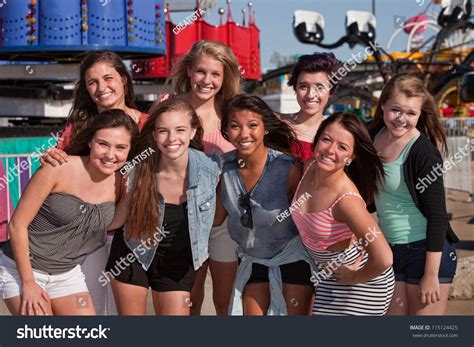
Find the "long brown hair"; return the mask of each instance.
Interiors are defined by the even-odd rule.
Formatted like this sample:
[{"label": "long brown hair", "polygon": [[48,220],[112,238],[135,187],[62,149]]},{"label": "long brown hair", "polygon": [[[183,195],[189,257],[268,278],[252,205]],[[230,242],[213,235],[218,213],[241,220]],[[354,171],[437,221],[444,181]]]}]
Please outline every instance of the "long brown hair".
[{"label": "long brown hair", "polygon": [[192,68],[199,58],[205,55],[207,55],[220,62],[224,68],[224,80],[221,88],[217,95],[222,96],[222,99],[226,99],[231,97],[240,92],[240,88],[241,76],[237,60],[229,47],[220,43],[212,41],[200,40],[193,44],[190,50],[182,60],[176,66],[173,76],[173,84],[177,94],[187,93],[191,88],[190,78],[188,75],[188,69]]},{"label": "long brown hair", "polygon": [[374,196],[378,191],[377,185],[383,183],[384,174],[384,170],[382,161],[378,155],[370,136],[367,127],[359,117],[354,114],[347,112],[339,111],[334,113],[322,122],[315,136],[312,149],[314,150],[320,137],[328,126],[335,123],[339,124],[346,130],[352,134],[354,138],[354,154],[355,158],[349,166],[345,166],[344,170],[348,176],[356,186],[368,206],[374,201]]},{"label": "long brown hair", "polygon": [[97,51],[89,53],[81,62],[79,69],[79,79],[75,86],[73,106],[67,119],[67,123],[72,125],[71,139],[81,131],[89,126],[93,119],[99,112],[96,104],[91,97],[87,89],[85,77],[87,70],[97,63],[106,63],[113,67],[117,72],[125,81],[124,91],[125,99],[125,105],[130,108],[136,108],[134,100],[134,95],[132,81],[131,77],[119,55],[111,51]]},{"label": "long brown hair", "polygon": [[196,129],[196,134],[190,143],[190,147],[195,149],[202,150],[203,148],[201,141],[203,132],[199,118],[193,108],[185,101],[178,98],[174,98],[162,102],[153,112],[145,124],[136,142],[134,156],[150,148],[156,152],[139,163],[135,170],[130,203],[130,207],[128,219],[128,230],[127,237],[130,239],[139,239],[144,235],[150,238],[154,235],[160,219],[160,206],[158,184],[155,174],[157,170],[159,162],[159,149],[152,134],[155,130],[157,120],[163,113],[171,111],[181,111],[190,117],[191,128]]},{"label": "long brown hair", "polygon": [[262,99],[257,96],[248,94],[239,94],[224,102],[222,109],[221,132],[224,138],[230,142],[230,139],[227,133],[229,123],[232,113],[242,110],[248,110],[253,112],[259,114],[263,121],[265,130],[269,133],[264,136],[264,145],[269,148],[271,148],[292,156],[292,152],[291,147],[299,145],[294,131],[289,125],[278,118],[273,111]]},{"label": "long brown hair", "polygon": [[93,118],[90,125],[73,138],[71,142],[66,149],[66,152],[70,155],[78,155],[82,156],[91,154],[89,144],[96,132],[103,129],[124,127],[130,134],[131,138],[129,155],[129,159],[133,151],[133,146],[138,133],[138,128],[133,119],[122,110],[118,109],[112,109],[108,110],[105,110]]},{"label": "long brown hair", "polygon": [[443,128],[439,120],[439,113],[435,105],[434,99],[424,85],[423,81],[414,75],[404,73],[396,75],[390,79],[383,89],[377,106],[373,122],[370,127],[372,129],[378,129],[383,127],[384,123],[382,106],[391,98],[395,91],[404,94],[407,98],[416,97],[421,97],[423,100],[420,117],[417,123],[416,128],[422,133],[430,139],[434,146],[446,153],[447,149],[446,136]]}]

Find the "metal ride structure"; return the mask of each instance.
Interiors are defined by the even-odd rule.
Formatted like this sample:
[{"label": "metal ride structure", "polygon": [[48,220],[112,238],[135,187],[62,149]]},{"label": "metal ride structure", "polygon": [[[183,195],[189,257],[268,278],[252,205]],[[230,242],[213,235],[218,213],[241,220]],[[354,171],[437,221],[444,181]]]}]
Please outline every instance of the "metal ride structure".
[{"label": "metal ride structure", "polygon": [[[394,74],[402,72],[412,72],[422,78],[446,117],[456,112],[466,116],[470,115],[467,103],[460,98],[460,83],[463,75],[473,70],[474,64],[474,25],[471,19],[471,0],[441,0],[441,10],[436,20],[421,14],[403,23],[394,33],[389,41],[389,48],[398,34],[404,31],[408,33],[407,47],[410,49],[405,52],[388,52],[376,42],[376,19],[373,13],[362,11],[348,11],[345,17],[346,34],[334,43],[324,43],[324,16],[319,12],[295,10],[293,22],[293,30],[296,37],[302,43],[313,44],[326,49],[334,49],[347,43],[351,49],[357,45],[374,48],[373,54],[350,71],[340,82],[336,95],[329,102],[329,110],[344,108],[352,110],[365,120],[369,120],[373,114],[378,98],[378,94],[386,81]],[[262,77],[261,83],[290,72],[293,65],[288,65],[266,73]],[[421,40],[421,33],[430,26],[435,33],[431,37]],[[247,90],[252,91],[259,85],[255,82],[249,85]]]},{"label": "metal ride structure", "polygon": [[[446,0],[441,2],[442,8],[436,21],[420,14],[404,23],[394,33],[390,39],[387,49],[389,49],[395,37],[402,31],[409,33],[407,44],[407,52],[398,52],[390,53],[376,43],[376,18],[372,13],[361,11],[348,11],[346,15],[346,35],[333,44],[326,44],[322,42],[324,38],[324,17],[316,12],[296,11],[294,17],[294,33],[298,40],[304,43],[314,44],[324,48],[335,48],[347,43],[352,49],[358,44],[367,47],[377,47],[373,54],[354,71],[350,72],[342,81],[332,104],[355,104],[360,115],[367,119],[372,116],[377,99],[377,93],[385,82],[394,74],[402,72],[411,72],[422,78],[437,102],[438,106],[448,112],[457,107],[461,106],[459,82],[463,74],[473,69],[474,25],[471,20],[471,0]],[[429,27],[434,28],[435,35],[420,42],[420,32]]]}]

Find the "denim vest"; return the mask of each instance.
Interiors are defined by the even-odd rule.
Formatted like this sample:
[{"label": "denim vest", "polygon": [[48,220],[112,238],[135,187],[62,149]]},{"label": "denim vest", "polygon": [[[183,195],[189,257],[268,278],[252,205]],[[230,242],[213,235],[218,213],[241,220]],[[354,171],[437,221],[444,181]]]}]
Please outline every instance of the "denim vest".
[{"label": "denim vest", "polygon": [[251,229],[242,226],[240,220],[245,211],[239,204],[239,195],[247,193],[246,189],[239,171],[235,150],[224,154],[221,194],[223,204],[228,214],[228,228],[231,236],[240,246],[243,251],[252,257],[265,258],[272,258],[284,249],[288,242],[299,234],[291,218],[286,218],[280,222],[277,217],[289,208],[291,203],[288,199],[288,176],[295,159],[278,151],[269,148],[266,163],[261,177],[250,194],[250,203],[253,222],[253,228]]},{"label": "denim vest", "polygon": [[[219,167],[215,160],[215,158],[211,159],[202,152],[189,148],[188,153],[189,157],[188,174],[188,188],[186,192],[187,200],[189,230],[194,269],[197,270],[209,256],[208,251],[209,236],[213,223],[216,204],[216,188],[218,181],[220,172]],[[149,268],[154,258],[158,245],[156,241],[154,246],[144,246],[143,242],[150,239],[148,236],[142,236],[141,240],[125,240],[126,244],[134,254],[145,270]],[[159,233],[164,231],[163,224],[165,208],[165,204],[163,196],[159,193],[160,209],[160,220],[155,233],[155,240],[160,240]],[[135,170],[132,170],[129,175],[128,188],[133,187],[133,183]],[[127,236],[127,223],[124,226],[124,236]]]}]

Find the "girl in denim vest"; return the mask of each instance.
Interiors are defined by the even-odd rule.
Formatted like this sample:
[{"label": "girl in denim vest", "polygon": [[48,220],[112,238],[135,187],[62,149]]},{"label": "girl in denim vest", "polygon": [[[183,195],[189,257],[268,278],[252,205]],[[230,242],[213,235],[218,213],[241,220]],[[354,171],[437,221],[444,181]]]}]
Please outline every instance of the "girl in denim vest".
[{"label": "girl in denim vest", "polygon": [[[191,305],[190,295],[196,276],[197,271],[208,257],[208,242],[214,216],[217,184],[220,171],[217,165],[203,153],[199,151],[202,132],[199,119],[191,106],[184,101],[175,98],[161,103],[146,123],[137,142],[136,153],[140,154],[140,161],[130,174],[128,199],[129,203],[128,220],[124,227],[124,231],[119,231],[115,234],[110,257],[102,280],[106,282],[113,276],[112,285],[120,315],[145,315],[148,288],[152,289],[153,304],[157,315],[189,315]],[[146,159],[141,158],[144,153],[151,153]]]},{"label": "girl in denim vest", "polygon": [[239,244],[238,253],[240,262],[237,272],[232,299],[229,310],[232,315],[305,315],[312,294],[311,275],[308,256],[303,247],[294,224],[289,216],[292,210],[290,203],[301,175],[301,168],[296,159],[286,153],[291,153],[291,146],[296,140],[291,128],[285,123],[279,120],[270,108],[259,97],[242,94],[231,98],[223,109],[222,133],[237,149],[224,155],[224,164],[215,224],[220,225],[228,214],[228,226],[231,237]]}]

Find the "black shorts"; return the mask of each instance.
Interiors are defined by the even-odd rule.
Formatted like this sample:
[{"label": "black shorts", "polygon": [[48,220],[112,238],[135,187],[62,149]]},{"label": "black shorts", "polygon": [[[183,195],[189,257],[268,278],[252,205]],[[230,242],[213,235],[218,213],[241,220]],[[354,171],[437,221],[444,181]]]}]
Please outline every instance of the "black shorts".
[{"label": "black shorts", "polygon": [[[282,282],[287,284],[306,285],[312,286],[311,277],[311,271],[310,266],[307,262],[303,261],[297,261],[297,262],[286,264],[280,265],[280,269],[282,278]],[[254,283],[260,283],[269,282],[268,271],[268,267],[264,265],[256,263],[252,263],[252,273],[247,283],[247,284]]]},{"label": "black shorts", "polygon": [[[390,244],[393,254],[393,267],[395,275],[395,280],[405,282],[409,284],[418,285],[424,275],[427,247],[427,239],[417,241],[406,244]],[[456,272],[457,262],[457,257],[454,245],[445,240],[444,244],[439,268],[438,277],[440,284],[452,283]]]},{"label": "black shorts", "polygon": [[126,262],[122,262],[124,270],[120,269],[117,265],[122,257],[124,260],[131,251],[126,244],[123,237],[123,228],[115,233],[111,247],[111,252],[106,267],[106,271],[110,273],[114,279],[124,283],[141,286],[147,288],[160,292],[175,291],[186,291],[190,292],[195,282],[197,271],[194,270],[192,262],[182,256],[163,256],[155,255],[150,267],[145,271],[140,263],[134,257],[134,261],[130,263]]}]

